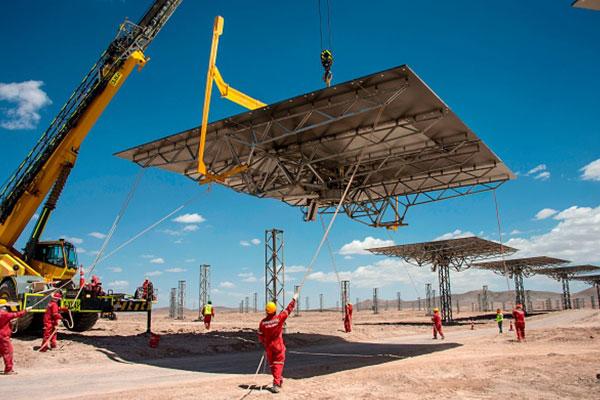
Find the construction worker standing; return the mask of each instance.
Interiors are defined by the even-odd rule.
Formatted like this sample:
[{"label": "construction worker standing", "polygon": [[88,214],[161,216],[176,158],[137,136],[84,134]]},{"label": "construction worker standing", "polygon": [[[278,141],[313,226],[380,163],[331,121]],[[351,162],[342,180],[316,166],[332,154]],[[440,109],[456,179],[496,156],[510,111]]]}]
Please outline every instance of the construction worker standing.
[{"label": "construction worker standing", "polygon": [[513,318],[515,322],[514,324],[517,337],[517,340],[520,342],[525,340],[525,313],[522,308],[522,304],[517,304],[515,309],[513,309],[512,314]]},{"label": "construction worker standing", "polygon": [[503,317],[504,319],[503,312],[499,309],[497,309],[496,312],[496,317],[495,319],[498,325],[499,333],[502,334],[503,332]]},{"label": "construction worker standing", "polygon": [[279,393],[283,382],[282,375],[285,359],[285,354],[286,348],[282,336],[284,323],[294,308],[299,294],[296,292],[288,306],[281,313],[276,314],[277,308],[275,302],[268,302],[265,308],[267,316],[259,323],[258,336],[259,340],[264,346],[266,355],[266,359],[269,364],[273,378],[273,383],[272,392]]},{"label": "construction worker standing", "polygon": [[345,332],[347,333],[351,332],[352,328],[352,319],[353,307],[352,305],[349,301],[346,305],[344,319],[344,324]]},{"label": "construction worker standing", "polygon": [[61,292],[57,291],[51,296],[45,312],[43,320],[44,329],[43,330],[43,341],[39,351],[42,352],[46,352],[50,346],[51,350],[57,347],[57,336],[58,324],[62,319],[58,303],[62,297]]},{"label": "construction worker standing", "polygon": [[441,338],[441,339],[445,339],[445,337],[442,330],[442,322],[440,313],[438,308],[434,308],[433,311],[434,313],[432,318],[433,326],[433,339],[437,339],[438,334],[438,332]]},{"label": "construction worker standing", "polygon": [[202,310],[202,314],[205,327],[208,331],[210,328],[210,324],[212,319],[215,315],[213,306],[211,301],[208,301],[206,305],[205,304]]},{"label": "construction worker standing", "polygon": [[26,311],[15,312],[11,312],[9,307],[8,307],[6,299],[0,299],[0,355],[3,359],[4,363],[4,375],[17,374],[13,370],[13,347],[11,341],[12,328],[10,322],[14,319],[19,318],[26,314]]}]

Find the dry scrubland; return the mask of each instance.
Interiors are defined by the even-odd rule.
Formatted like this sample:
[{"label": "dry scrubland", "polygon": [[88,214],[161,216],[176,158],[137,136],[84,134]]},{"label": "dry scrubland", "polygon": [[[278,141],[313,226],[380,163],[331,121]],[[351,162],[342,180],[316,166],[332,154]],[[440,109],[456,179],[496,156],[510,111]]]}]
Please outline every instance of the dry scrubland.
[{"label": "dry scrubland", "polygon": [[[524,399],[600,399],[600,383],[595,376],[600,370],[600,312],[593,310],[573,310],[534,316],[528,320],[528,343],[516,343],[512,331],[498,336],[494,321],[478,321],[472,331],[469,324],[446,328],[446,341],[432,341],[427,317],[414,311],[383,311],[377,316],[366,310],[356,313],[354,333],[346,334],[342,330],[341,314],[333,312],[306,312],[289,319],[287,336],[288,354],[283,392],[276,395],[263,391],[245,389],[249,385],[265,385],[271,382],[267,374],[254,375],[261,355],[254,331],[261,315],[219,312],[210,332],[205,332],[201,323],[193,322],[194,314],[188,313],[186,321],[172,321],[162,309],[154,314],[154,331],[162,335],[158,349],[148,348],[144,314],[120,316],[118,321],[100,321],[93,330],[82,334],[61,332],[59,350],[45,355],[32,351],[40,340],[26,337],[14,339],[17,377],[0,377],[0,387],[11,400],[30,398],[32,393],[45,393],[44,398],[78,398],[113,399],[117,396],[129,399],[179,399],[196,398],[229,399],[275,397],[285,399],[437,399],[443,398],[494,399],[515,396]],[[404,325],[408,321],[424,323]]]}]

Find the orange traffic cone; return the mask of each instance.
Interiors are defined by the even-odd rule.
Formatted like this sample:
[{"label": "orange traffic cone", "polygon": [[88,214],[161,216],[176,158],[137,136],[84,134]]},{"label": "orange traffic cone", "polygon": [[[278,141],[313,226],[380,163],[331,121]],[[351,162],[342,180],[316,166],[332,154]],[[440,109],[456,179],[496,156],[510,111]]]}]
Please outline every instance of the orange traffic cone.
[{"label": "orange traffic cone", "polygon": [[509,331],[513,331],[514,330],[513,327],[513,322],[511,321],[510,320]]}]

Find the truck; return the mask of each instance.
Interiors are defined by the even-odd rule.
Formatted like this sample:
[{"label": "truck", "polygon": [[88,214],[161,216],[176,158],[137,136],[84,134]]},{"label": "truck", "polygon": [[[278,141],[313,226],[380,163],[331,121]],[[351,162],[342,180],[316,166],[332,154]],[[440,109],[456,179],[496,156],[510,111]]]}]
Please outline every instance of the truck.
[{"label": "truck", "polygon": [[[59,304],[68,314],[67,328],[80,333],[92,328],[101,314],[112,315],[117,312],[148,312],[148,330],[150,330],[152,303],[152,292],[142,296],[130,296],[126,294],[99,291],[89,285],[76,284],[73,280],[78,271],[77,251],[74,244],[64,239],[42,242],[41,237],[79,155],[80,146],[98,119],[135,67],[142,68],[148,59],[143,53],[183,0],[155,0],[137,24],[126,19],[121,25],[115,37],[71,95],[29,153],[0,189],[0,298],[5,299],[16,309],[30,308],[30,312],[18,320],[15,328],[17,332],[41,328],[44,312],[52,292],[59,290],[63,293]],[[15,245],[30,221],[34,220],[40,206],[42,208],[24,249],[16,250]]]}]

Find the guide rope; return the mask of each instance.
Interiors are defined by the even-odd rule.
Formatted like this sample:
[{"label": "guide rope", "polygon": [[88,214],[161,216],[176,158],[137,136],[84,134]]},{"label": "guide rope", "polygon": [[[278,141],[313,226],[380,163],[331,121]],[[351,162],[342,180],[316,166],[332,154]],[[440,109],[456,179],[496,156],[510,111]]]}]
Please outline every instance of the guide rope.
[{"label": "guide rope", "polygon": [[499,207],[496,194],[496,189],[494,189],[492,193],[495,206],[496,215],[497,223],[499,238],[501,258],[502,260],[507,287],[509,294],[511,291],[515,292],[513,295],[516,295],[516,290],[511,290],[510,280],[508,276],[508,270],[504,254],[504,248],[502,232],[501,223],[501,219],[499,211]]}]

